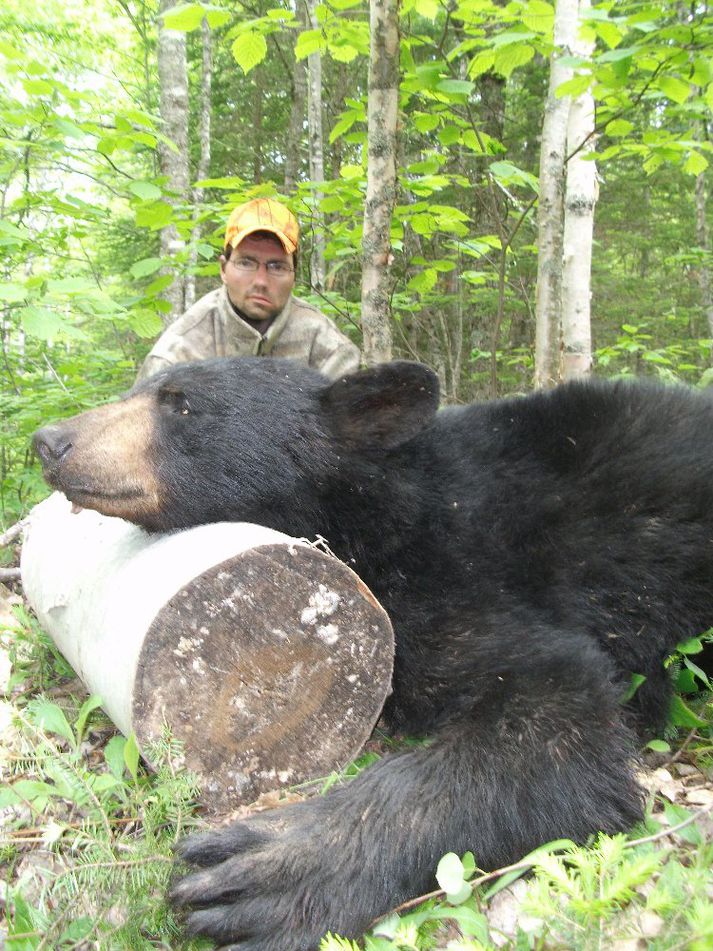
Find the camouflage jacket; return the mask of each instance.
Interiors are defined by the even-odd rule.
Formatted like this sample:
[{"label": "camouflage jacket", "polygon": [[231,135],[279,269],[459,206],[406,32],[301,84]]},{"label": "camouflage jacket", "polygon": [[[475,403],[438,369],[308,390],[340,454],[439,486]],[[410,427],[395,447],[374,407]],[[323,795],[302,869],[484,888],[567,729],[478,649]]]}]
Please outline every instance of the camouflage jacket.
[{"label": "camouflage jacket", "polygon": [[332,321],[310,304],[293,295],[263,335],[237,315],[229,300],[225,286],[221,286],[203,297],[165,330],[148,355],[138,375],[139,380],[149,377],[172,364],[221,356],[256,355],[295,359],[334,379],[359,369],[360,353],[356,345],[340,332]]}]

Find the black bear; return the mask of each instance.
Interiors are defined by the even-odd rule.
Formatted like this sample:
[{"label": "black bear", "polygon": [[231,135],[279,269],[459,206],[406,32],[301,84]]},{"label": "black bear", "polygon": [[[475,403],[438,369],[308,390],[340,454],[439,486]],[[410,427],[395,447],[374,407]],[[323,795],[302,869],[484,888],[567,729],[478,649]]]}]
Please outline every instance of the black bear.
[{"label": "black bear", "polygon": [[[678,642],[705,630],[713,621],[713,399],[683,388],[619,382],[573,384],[528,396],[438,411],[438,381],[420,364],[390,363],[331,383],[310,370],[274,359],[228,359],[176,366],[137,386],[125,399],[41,430],[34,438],[48,481],[76,503],[162,531],[226,518],[264,523],[297,536],[324,535],[335,553],[355,568],[391,615],[398,647],[392,693],[384,713],[394,731],[431,736],[431,742],[384,758],[353,781],[323,796],[187,840],[181,854],[193,870],[174,884],[172,900],[185,908],[189,930],[248,951],[307,951],[330,929],[355,937],[378,915],[433,886],[434,869],[442,853],[473,851],[481,868],[501,867],[546,840],[624,830],[642,814],[642,797],[632,770],[639,732],[662,727],[671,690],[662,662]],[[633,672],[646,678],[628,705],[621,702]]]}]

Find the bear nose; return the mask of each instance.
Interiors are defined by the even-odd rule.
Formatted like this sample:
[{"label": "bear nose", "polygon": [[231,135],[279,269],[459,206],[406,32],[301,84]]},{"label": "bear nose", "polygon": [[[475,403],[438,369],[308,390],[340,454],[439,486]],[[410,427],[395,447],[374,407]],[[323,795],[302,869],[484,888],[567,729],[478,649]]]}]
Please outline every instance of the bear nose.
[{"label": "bear nose", "polygon": [[48,464],[59,462],[69,451],[72,447],[72,442],[60,427],[50,425],[38,430],[33,437],[33,445],[43,463]]}]

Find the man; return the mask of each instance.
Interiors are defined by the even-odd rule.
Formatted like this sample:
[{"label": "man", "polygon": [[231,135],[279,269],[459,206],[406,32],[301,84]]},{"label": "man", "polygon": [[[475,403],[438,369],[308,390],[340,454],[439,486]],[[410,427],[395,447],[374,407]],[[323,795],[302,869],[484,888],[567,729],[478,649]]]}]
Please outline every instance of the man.
[{"label": "man", "polygon": [[228,219],[223,253],[220,257],[222,286],[204,296],[166,329],[148,355],[139,373],[139,379],[145,379],[172,364],[219,356],[256,355],[296,359],[333,379],[358,369],[360,361],[359,349],[318,309],[292,294],[299,237],[299,224],[289,209],[273,199],[258,198],[235,208]]}]

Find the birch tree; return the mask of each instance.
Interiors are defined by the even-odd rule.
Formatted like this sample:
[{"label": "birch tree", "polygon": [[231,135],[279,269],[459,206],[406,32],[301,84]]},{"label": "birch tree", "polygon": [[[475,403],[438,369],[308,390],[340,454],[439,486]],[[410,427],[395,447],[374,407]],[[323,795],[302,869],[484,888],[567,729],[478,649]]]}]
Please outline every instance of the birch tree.
[{"label": "birch tree", "polygon": [[563,227],[563,198],[569,105],[569,97],[557,97],[557,88],[572,76],[572,68],[566,64],[566,57],[570,56],[576,33],[578,5],[577,0],[557,0],[555,7],[554,30],[554,47],[551,59],[549,82],[543,124],[539,173],[540,189],[538,211],[538,262],[536,300],[535,387],[552,386],[556,381],[558,366],[557,358],[561,309],[561,287]]},{"label": "birch tree", "polygon": [[[587,376],[592,364],[590,303],[591,297],[591,271],[594,213],[597,195],[596,164],[590,157],[594,146],[595,110],[593,96],[587,91],[572,99],[569,109],[567,137],[566,189],[564,211],[562,301],[561,315],[562,339],[561,379],[565,380]],[[578,32],[574,40],[573,51],[576,56],[586,59],[591,57],[595,45]],[[590,12],[590,0],[580,0],[579,11],[580,23]]]},{"label": "birch tree", "polygon": [[[161,172],[168,178],[169,200],[174,209],[187,202],[189,186],[188,149],[188,111],[189,107],[187,73],[186,35],[182,32],[166,28],[160,18],[158,42],[159,106],[164,133],[173,144],[173,148],[161,143],[158,150]],[[170,323],[184,311],[184,278],[175,272],[175,268],[167,268],[165,273],[175,273],[174,280],[164,293],[172,308],[163,318]],[[161,231],[161,255],[170,258],[183,251],[185,246],[172,219]],[[160,14],[164,14],[175,5],[175,0],[161,0]]]},{"label": "birch tree", "polygon": [[397,189],[397,130],[399,79],[399,47],[398,0],[370,0],[370,54],[368,88],[367,138],[368,142],[367,187],[364,211],[361,307],[365,362],[370,365],[391,359],[392,339],[390,316],[391,279],[390,274],[392,259],[390,234]]},{"label": "birch tree", "polygon": [[[701,296],[701,303],[706,317],[709,335],[713,338],[713,289],[709,264],[710,258],[710,235],[707,220],[707,195],[705,170],[701,169],[696,176],[695,185],[695,217],[696,243],[701,253],[701,259],[697,269],[697,273]],[[708,137],[707,122],[699,123],[698,137],[701,142],[707,141]]]},{"label": "birch tree", "polygon": [[[212,73],[213,66],[212,55],[212,33],[208,20],[204,17],[201,24],[202,52],[201,87],[199,109],[199,138],[200,154],[196,176],[196,181],[201,181],[208,176],[211,152],[210,143],[212,111],[211,103]],[[188,264],[188,274],[185,282],[184,305],[187,309],[195,300],[195,275],[191,270],[196,266],[201,229],[199,222],[201,205],[204,197],[204,189],[195,186],[192,191],[194,225],[191,234]]]},{"label": "birch tree", "polygon": [[[313,196],[314,206],[313,224],[314,228],[311,263],[311,283],[313,288],[320,291],[324,289],[325,283],[324,233],[323,218],[318,209],[322,195],[321,186],[324,182],[324,160],[322,114],[322,73],[321,52],[315,51],[308,56],[308,114],[310,179],[314,186]],[[309,21],[312,29],[316,29],[318,24],[316,13],[317,0],[307,0]]]},{"label": "birch tree", "polygon": [[[308,92],[308,82],[307,65],[303,59],[295,59],[291,74],[292,88],[291,108],[285,149],[284,194],[292,194],[296,188],[300,170],[302,145],[305,115],[305,108]],[[309,27],[307,11],[304,3],[298,3],[296,9],[297,18],[303,30]]]}]

